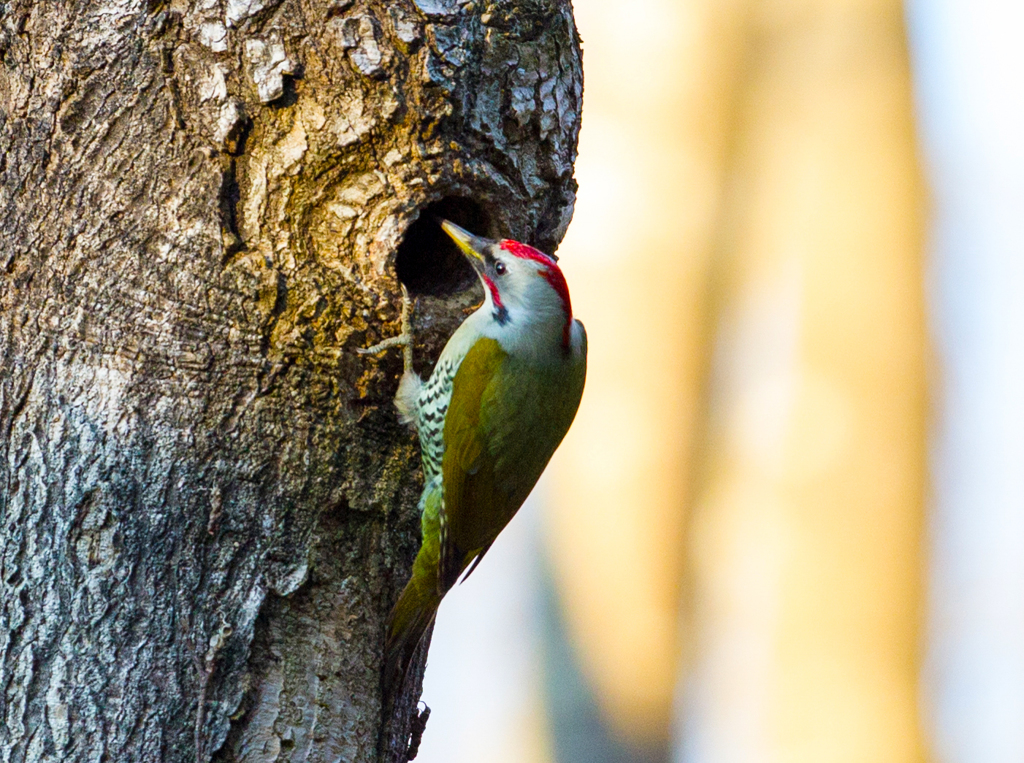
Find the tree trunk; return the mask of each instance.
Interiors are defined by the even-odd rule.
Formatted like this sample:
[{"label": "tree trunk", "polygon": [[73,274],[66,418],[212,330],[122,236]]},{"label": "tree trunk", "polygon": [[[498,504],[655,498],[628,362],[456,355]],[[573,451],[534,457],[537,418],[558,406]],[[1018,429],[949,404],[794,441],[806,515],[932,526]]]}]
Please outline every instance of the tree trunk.
[{"label": "tree trunk", "polygon": [[512,235],[551,250],[571,217],[575,186],[572,175],[581,101],[580,51],[568,0],[333,0],[8,0],[0,5],[0,602],[0,761],[406,761],[420,681],[402,697],[394,721],[381,719],[380,672],[384,623],[418,546],[419,449],[390,407],[401,363],[398,354],[367,360],[354,351],[398,330],[398,276],[419,298],[417,356],[424,372],[475,297],[471,273],[440,235],[432,214],[447,216],[481,233]]}]

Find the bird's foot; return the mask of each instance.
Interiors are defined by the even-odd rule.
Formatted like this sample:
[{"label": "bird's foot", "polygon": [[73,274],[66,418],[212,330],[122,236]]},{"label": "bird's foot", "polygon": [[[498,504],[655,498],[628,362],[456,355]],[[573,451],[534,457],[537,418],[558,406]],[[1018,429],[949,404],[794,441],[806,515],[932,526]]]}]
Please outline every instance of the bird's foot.
[{"label": "bird's foot", "polygon": [[406,335],[404,332],[402,334],[390,337],[368,348],[356,348],[356,352],[362,355],[375,355],[393,347],[406,346],[410,343],[411,337]]},{"label": "bird's foot", "polygon": [[402,329],[401,334],[386,339],[368,348],[356,348],[358,353],[364,355],[375,355],[393,347],[403,347],[403,365],[406,372],[413,371],[413,329],[412,318],[415,305],[406,288],[402,284],[402,306],[401,323]]}]

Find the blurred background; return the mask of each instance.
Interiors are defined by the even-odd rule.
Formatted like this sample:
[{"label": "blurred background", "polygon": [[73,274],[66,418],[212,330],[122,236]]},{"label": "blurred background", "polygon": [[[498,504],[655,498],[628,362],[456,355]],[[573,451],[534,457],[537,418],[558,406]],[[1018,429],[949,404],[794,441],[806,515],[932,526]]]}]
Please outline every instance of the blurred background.
[{"label": "blurred background", "polygon": [[578,418],[542,482],[475,574],[444,601],[434,634],[423,698],[433,709],[418,760],[424,763],[912,763],[1023,763],[1024,747],[1024,2],[1007,0],[574,0],[587,75],[575,218],[559,254],[591,343],[587,388]]}]

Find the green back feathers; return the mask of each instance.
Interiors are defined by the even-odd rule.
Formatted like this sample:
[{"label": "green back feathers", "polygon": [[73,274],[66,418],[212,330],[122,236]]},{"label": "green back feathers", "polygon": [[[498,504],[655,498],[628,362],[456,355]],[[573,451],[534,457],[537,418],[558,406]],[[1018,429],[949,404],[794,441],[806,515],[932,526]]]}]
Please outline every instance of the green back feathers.
[{"label": "green back feathers", "polygon": [[445,451],[442,463],[445,497],[445,509],[440,552],[440,584],[446,592],[470,563],[483,554],[526,499],[573,420],[581,398],[585,373],[585,353],[575,363],[570,355],[554,364],[535,364],[506,354],[495,339],[483,338],[474,343],[456,373],[444,430]]}]

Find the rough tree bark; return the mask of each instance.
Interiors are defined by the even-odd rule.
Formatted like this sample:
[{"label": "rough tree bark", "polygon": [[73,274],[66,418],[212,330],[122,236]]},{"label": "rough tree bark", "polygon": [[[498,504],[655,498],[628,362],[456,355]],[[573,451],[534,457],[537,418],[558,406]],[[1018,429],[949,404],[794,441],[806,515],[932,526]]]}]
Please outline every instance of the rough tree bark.
[{"label": "rough tree bark", "polygon": [[568,0],[46,0],[0,1],[0,678],[0,761],[403,761],[419,688],[411,686],[396,720],[382,731],[379,674],[384,622],[418,545],[419,452],[412,435],[398,425],[390,405],[401,358],[363,359],[353,351],[397,330],[398,277],[420,296],[418,354],[425,371],[473,298],[472,277],[429,219],[435,211],[482,232],[508,233],[551,250],[565,231],[574,201],[572,172],[581,103],[580,51]]}]

